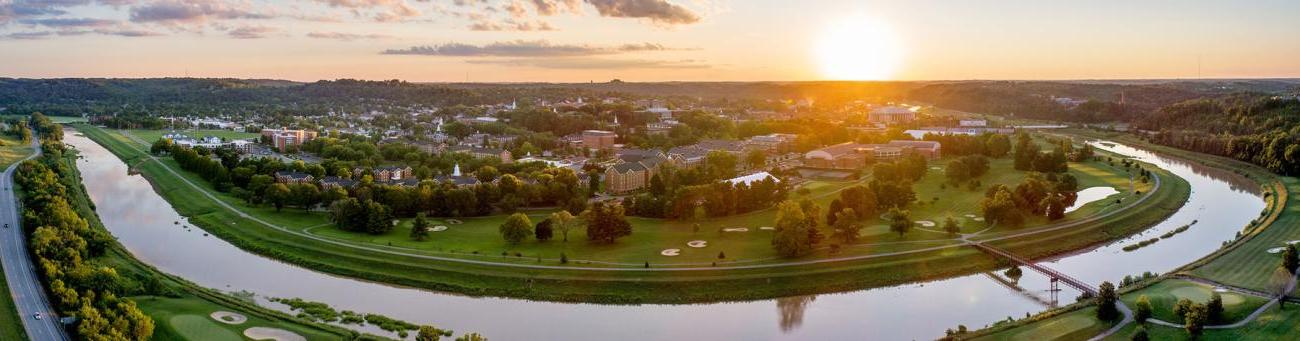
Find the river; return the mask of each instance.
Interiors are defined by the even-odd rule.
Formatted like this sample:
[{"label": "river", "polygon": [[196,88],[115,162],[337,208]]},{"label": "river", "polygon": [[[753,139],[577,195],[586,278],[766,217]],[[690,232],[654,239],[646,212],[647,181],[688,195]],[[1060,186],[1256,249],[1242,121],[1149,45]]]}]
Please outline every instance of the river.
[{"label": "river", "polygon": [[[942,336],[944,330],[962,324],[975,329],[994,322],[1045,310],[1051,302],[1047,279],[1028,269],[1016,285],[988,273],[853,292],[732,303],[626,306],[543,302],[503,298],[479,298],[386,285],[325,274],[248,253],[197,228],[183,228],[190,225],[141,176],[128,174],[127,166],[108,151],[87,138],[69,131],[64,141],[82,152],[77,165],[106,228],[136,257],[164,271],[217,290],[254,292],[262,304],[284,311],[284,306],[266,301],[266,297],[295,297],[327,303],[337,309],[384,314],[394,318],[466,332],[478,332],[494,340],[596,340],[741,339],[747,340],[868,339],[891,340],[931,339]],[[1250,183],[1229,173],[1204,168],[1121,145],[1097,145],[1102,148],[1162,167],[1187,180],[1193,188],[1187,204],[1167,220],[1136,236],[1055,260],[1045,265],[1090,283],[1117,282],[1121,277],[1146,271],[1165,272],[1213,251],[1261,213],[1265,203]],[[1199,221],[1185,232],[1132,252],[1121,251],[1122,246],[1193,222]],[[1058,297],[1062,305],[1071,302],[1080,293],[1063,285]],[[362,330],[390,336],[370,327]]]}]

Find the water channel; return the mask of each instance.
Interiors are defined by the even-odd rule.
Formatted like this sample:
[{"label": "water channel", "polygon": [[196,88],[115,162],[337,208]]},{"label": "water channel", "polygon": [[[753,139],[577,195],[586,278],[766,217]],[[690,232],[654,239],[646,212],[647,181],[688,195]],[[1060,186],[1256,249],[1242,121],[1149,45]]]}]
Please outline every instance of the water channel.
[{"label": "water channel", "polygon": [[[1015,284],[993,274],[979,274],[943,280],[851,292],[734,303],[624,306],[543,302],[503,298],[478,298],[374,283],[325,274],[248,253],[197,228],[184,229],[185,221],[141,176],[128,174],[127,166],[106,149],[70,130],[64,141],[82,152],[77,163],[88,191],[109,231],[138,258],[164,271],[217,290],[254,292],[263,305],[282,310],[286,307],[266,301],[266,297],[295,297],[327,303],[337,309],[382,314],[404,320],[467,332],[478,332],[494,340],[594,340],[739,339],[749,340],[868,339],[893,340],[930,339],[941,336],[944,330],[962,324],[975,329],[1000,320],[1045,310],[1052,302],[1047,278],[1028,270]],[[1095,146],[1157,165],[1187,180],[1193,188],[1188,203],[1170,218],[1139,235],[1052,261],[1046,265],[1089,283],[1116,282],[1123,276],[1148,271],[1165,272],[1209,253],[1258,216],[1265,204],[1251,183],[1228,172],[1206,168],[1121,145],[1108,144]],[[1122,251],[1121,246],[1194,222],[1198,222],[1184,233],[1131,252]],[[1065,287],[1058,295],[1061,304],[1072,302],[1079,292]],[[389,335],[372,328],[362,328],[368,332]]]}]

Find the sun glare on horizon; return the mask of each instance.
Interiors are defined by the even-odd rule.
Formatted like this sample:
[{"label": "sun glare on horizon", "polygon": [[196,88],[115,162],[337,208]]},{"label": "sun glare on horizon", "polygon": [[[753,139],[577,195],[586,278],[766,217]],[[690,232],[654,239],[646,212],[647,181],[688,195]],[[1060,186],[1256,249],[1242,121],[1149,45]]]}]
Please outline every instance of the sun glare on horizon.
[{"label": "sun glare on horizon", "polygon": [[881,21],[865,17],[852,17],[830,23],[824,30],[819,38],[815,51],[822,77],[837,80],[887,80],[892,78],[902,61],[903,52],[902,45],[888,25]]}]

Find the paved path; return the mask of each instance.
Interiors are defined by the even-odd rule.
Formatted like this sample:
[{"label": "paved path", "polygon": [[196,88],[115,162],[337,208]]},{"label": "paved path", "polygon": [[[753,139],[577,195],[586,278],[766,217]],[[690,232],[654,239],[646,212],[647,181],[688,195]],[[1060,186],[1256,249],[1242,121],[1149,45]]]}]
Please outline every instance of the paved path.
[{"label": "paved path", "polygon": [[[38,341],[51,340],[69,340],[68,336],[60,324],[54,310],[49,302],[35,267],[29,257],[26,240],[20,220],[19,205],[13,190],[13,174],[20,161],[8,167],[0,178],[0,185],[3,189],[0,193],[0,221],[9,227],[0,229],[0,255],[7,282],[18,312],[29,339]],[[36,152],[22,160],[35,158],[41,154],[39,142],[34,133],[32,144]],[[33,317],[38,312],[44,316],[39,321]]]},{"label": "paved path", "polygon": [[[135,148],[151,160],[159,163],[164,169],[220,206],[231,211],[241,217],[278,231],[325,243],[353,249],[424,259],[456,263],[514,268],[570,270],[580,270],[600,272],[657,272],[680,271],[706,271],[775,268],[844,262],[922,253],[969,246],[969,242],[965,237],[952,239],[967,242],[902,251],[778,263],[722,266],[711,267],[637,267],[615,268],[506,263],[405,252],[398,248],[362,245],[322,237],[274,224],[250,215],[212,194],[206,186],[194,183],[167,164],[144,149]],[[1121,208],[1079,220],[1055,224],[984,239],[979,242],[996,241],[1028,236],[1088,224],[1104,219],[1140,204],[1152,196],[1161,186],[1160,177],[1155,177],[1156,181],[1152,189],[1136,200]],[[150,144],[125,131],[119,133],[142,146]]]}]

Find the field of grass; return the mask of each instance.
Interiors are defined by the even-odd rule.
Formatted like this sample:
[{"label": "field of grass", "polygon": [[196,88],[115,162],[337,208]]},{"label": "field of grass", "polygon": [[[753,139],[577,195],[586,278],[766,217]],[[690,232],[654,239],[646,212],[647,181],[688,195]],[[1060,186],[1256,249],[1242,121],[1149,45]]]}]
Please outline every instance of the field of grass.
[{"label": "field of grass", "polygon": [[[569,244],[556,240],[511,248],[495,233],[500,217],[475,218],[432,235],[430,241],[416,243],[407,241],[407,222],[391,234],[377,237],[347,233],[334,229],[321,214],[289,209],[275,215],[270,207],[249,208],[236,198],[213,193],[242,211],[296,231],[307,231],[368,249],[323,242],[266,227],[219,206],[163,168],[164,163],[175,167],[171,160],[147,161],[143,146],[116,132],[80,125],[83,132],[109,149],[152,181],[157,191],[195,224],[243,249],[321,271],[378,281],[476,295],[509,296],[548,300],[612,303],[675,303],[738,300],[845,291],[913,281],[942,278],[995,269],[1003,263],[967,246],[894,256],[763,268],[709,269],[720,251],[727,254],[721,268],[744,256],[750,263],[789,262],[782,259],[767,260],[760,255],[771,252],[766,232],[755,228],[770,225],[771,218],[759,218],[771,211],[762,211],[735,217],[726,223],[703,224],[700,233],[691,232],[691,224],[639,219],[633,235],[614,246],[587,246],[579,228],[571,234]],[[641,268],[579,261],[593,255],[621,263],[642,264],[650,261],[652,269],[668,262],[658,252],[667,247],[680,248],[684,254],[671,261],[679,263],[698,262],[696,271],[599,271],[571,266]],[[1119,222],[1158,220],[1166,214],[1164,209],[1132,209],[1069,231],[1083,233],[1101,228],[1137,231],[1146,226]],[[865,229],[866,238],[861,249],[849,248],[833,256],[825,248],[796,261],[802,262],[854,252],[869,254],[917,246],[904,244],[878,244],[898,236],[884,232],[883,225]],[[1169,174],[1159,173],[1170,190],[1149,202],[1152,206],[1185,200],[1186,184]],[[1079,247],[1096,241],[1072,236],[1058,240],[1043,236],[1043,248],[1030,253],[1039,255],[1072,245]],[[521,268],[431,260],[421,255],[488,260],[498,263],[548,266],[557,268]],[[826,205],[834,192],[848,183],[814,183],[810,195]],[[945,238],[940,234],[915,230],[903,239]],[[685,246],[685,240],[709,240],[709,247],[697,250]],[[717,227],[749,227],[751,231],[719,233]],[[574,261],[565,266],[554,259],[563,251]],[[936,181],[942,174],[933,170],[925,181]],[[180,172],[183,176],[203,185],[192,173]],[[625,246],[637,240],[660,244]],[[1104,209],[1104,203],[1097,203],[1094,212]],[[1080,180],[1091,181],[1087,174],[1080,174]],[[625,248],[616,252],[604,248]],[[1076,214],[1087,214],[1088,207]]]},{"label": "field of grass", "polygon": [[[1300,311],[1293,304],[1284,309],[1279,309],[1276,305],[1268,309],[1255,320],[1239,328],[1227,329],[1206,329],[1203,334],[1195,340],[1207,341],[1220,340],[1228,341],[1243,340],[1294,340],[1300,333],[1300,324],[1294,321],[1300,321]],[[1192,340],[1184,329],[1152,325],[1148,325],[1146,329],[1151,340]],[[1131,324],[1105,340],[1115,341],[1128,340],[1138,328],[1136,324]]]},{"label": "field of grass", "polygon": [[33,148],[28,144],[13,136],[6,134],[0,134],[0,169],[6,168],[11,164],[33,153]]},{"label": "field of grass", "polygon": [[[253,327],[269,327],[289,330],[312,340],[337,339],[339,335],[316,329],[269,320],[256,315],[196,298],[173,298],[153,296],[139,296],[131,298],[153,319],[159,322],[154,334],[154,340],[227,340],[236,341],[246,339],[241,335],[245,329]],[[218,311],[235,312],[248,318],[246,322],[236,325],[219,322],[209,315]]]},{"label": "field of grass", "polygon": [[[1168,279],[1142,289],[1124,294],[1121,299],[1131,308],[1135,309],[1137,299],[1142,295],[1146,295],[1151,302],[1154,317],[1169,322],[1180,323],[1181,319],[1173,313],[1173,307],[1179,299],[1186,298],[1195,303],[1207,303],[1213,288],[1203,284],[1184,280]],[[1222,320],[1210,324],[1223,324],[1232,323],[1244,318],[1261,306],[1266,303],[1265,299],[1254,296],[1246,295],[1230,292],[1220,292],[1224,305],[1224,314]]]},{"label": "field of grass", "polygon": [[990,334],[977,337],[972,340],[1004,340],[1019,341],[1056,340],[1086,340],[1110,328],[1113,324],[1095,319],[1096,308],[1088,307],[1064,314],[1055,316],[1030,324],[1010,328]]},{"label": "field of grass", "polygon": [[0,276],[0,339],[5,340],[25,340],[26,336],[24,328],[22,324],[22,317],[18,315],[15,304],[6,280],[4,276]]}]

